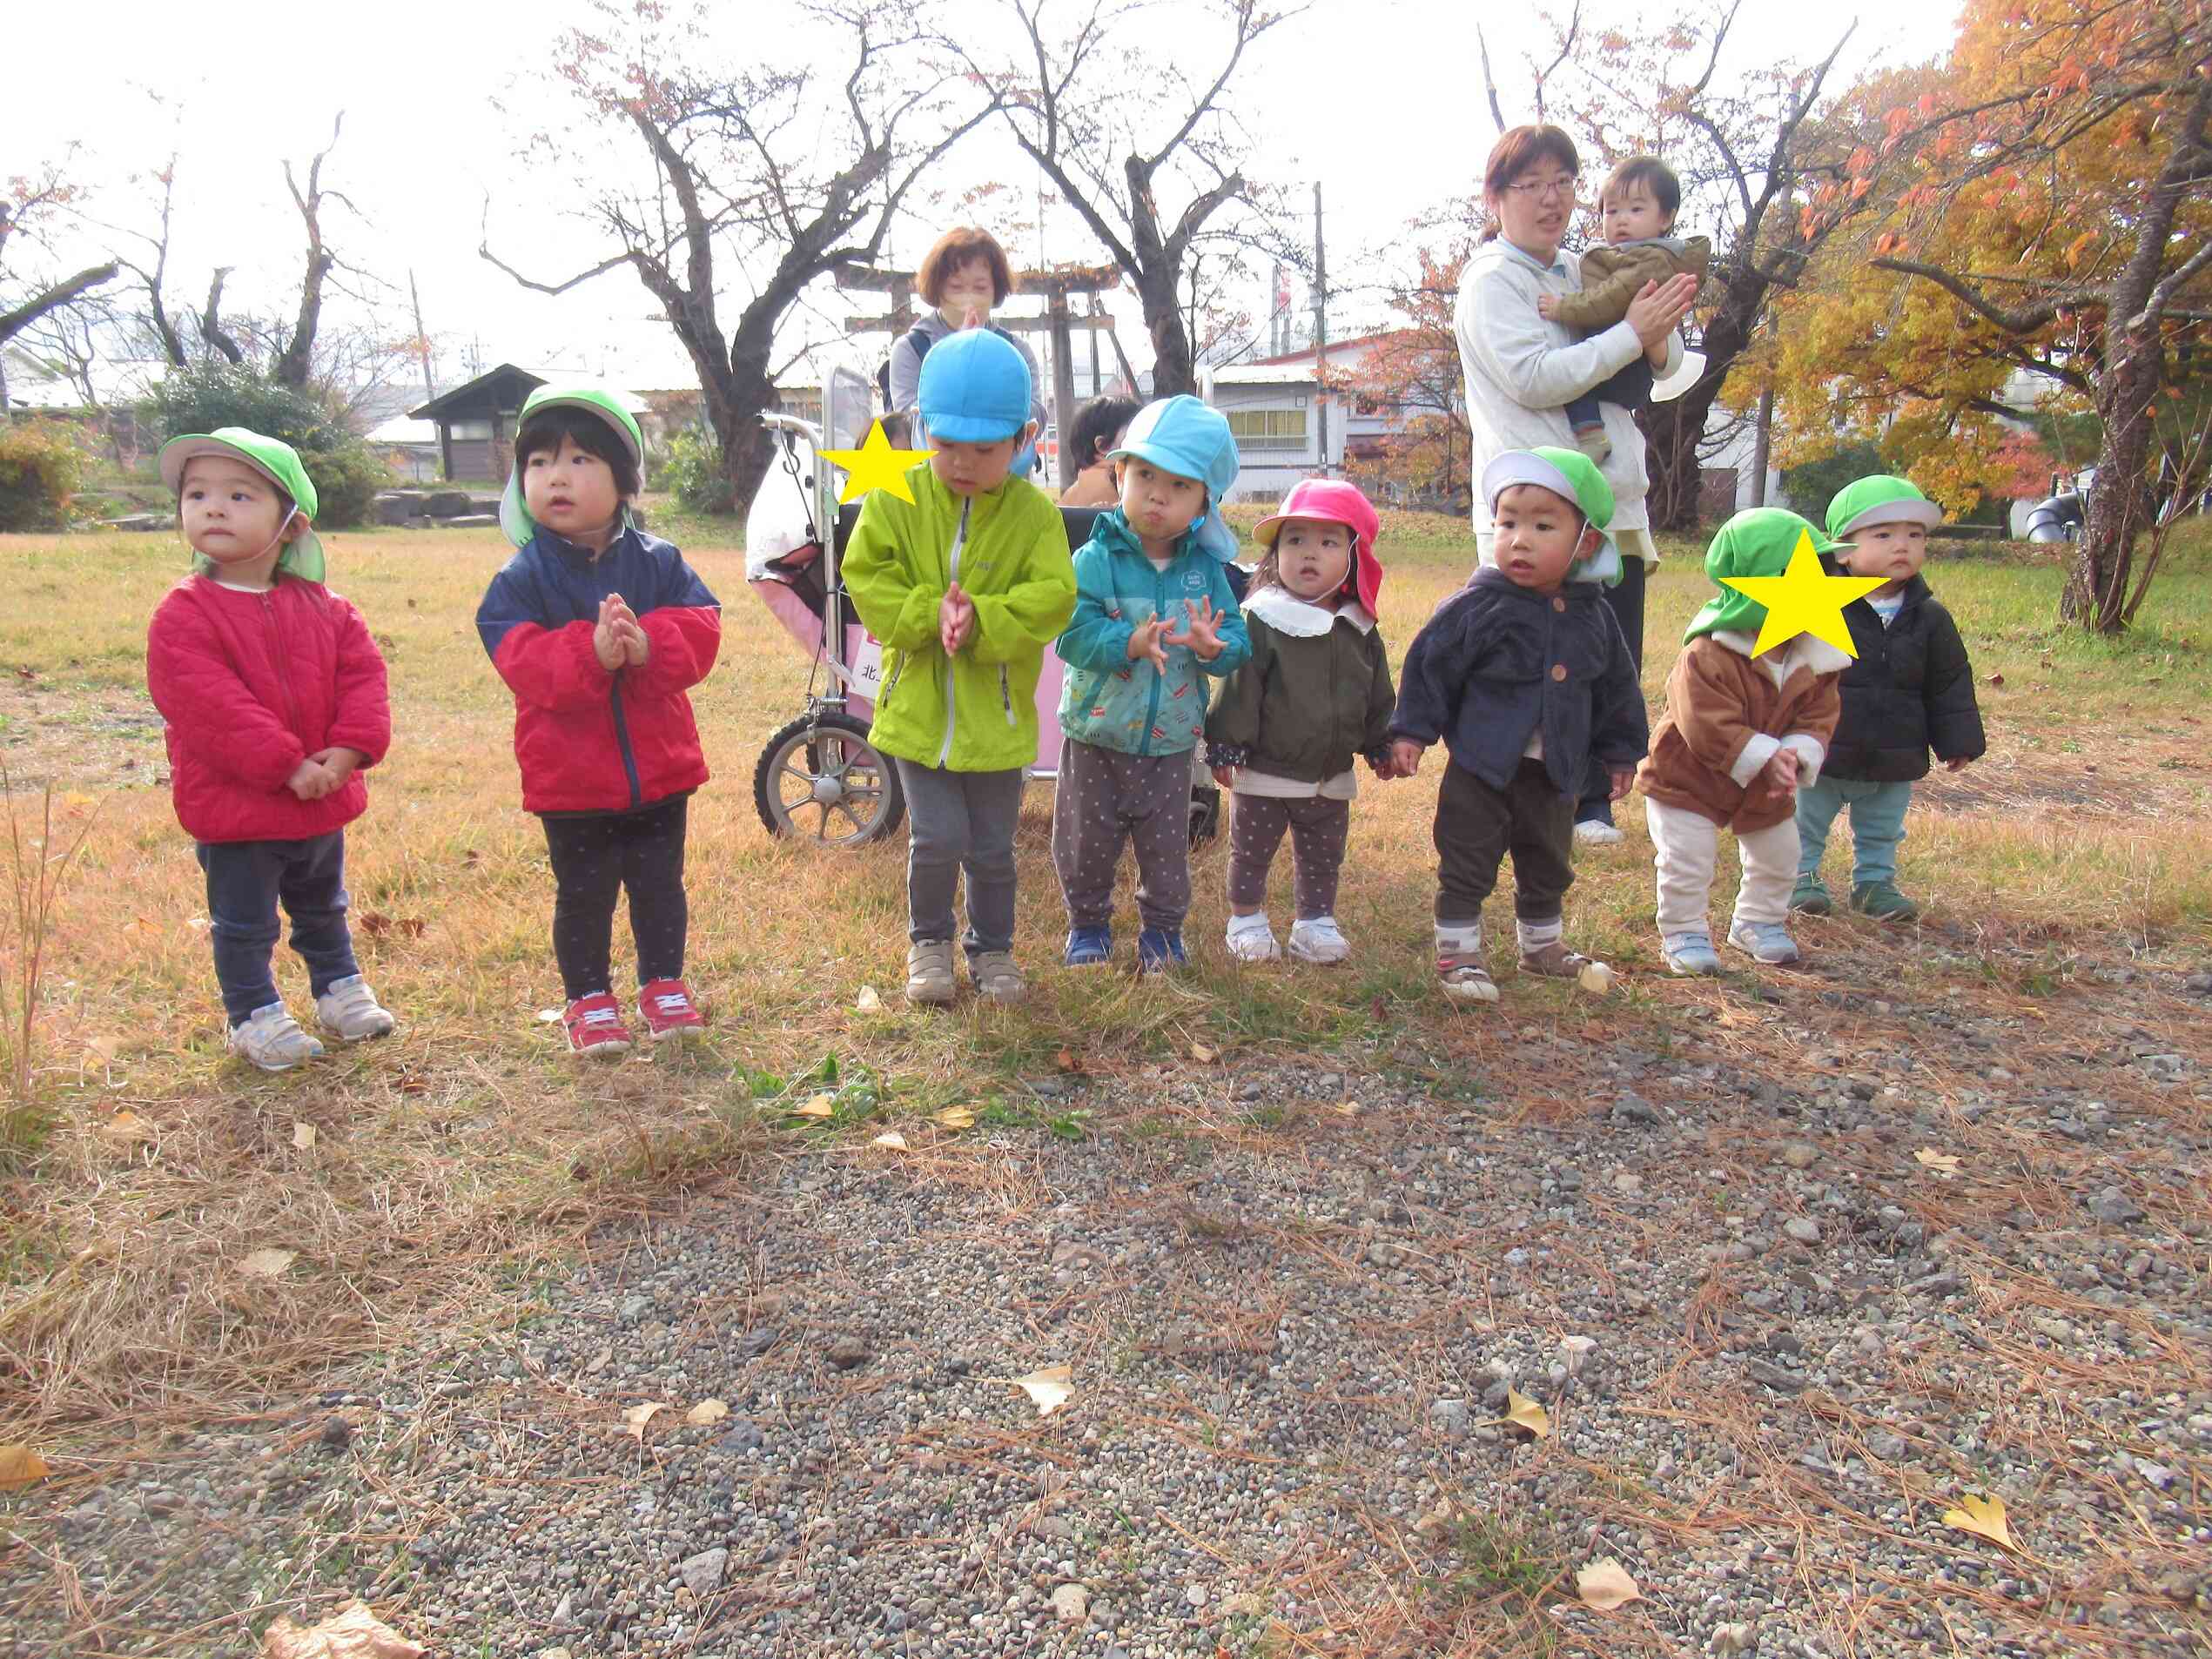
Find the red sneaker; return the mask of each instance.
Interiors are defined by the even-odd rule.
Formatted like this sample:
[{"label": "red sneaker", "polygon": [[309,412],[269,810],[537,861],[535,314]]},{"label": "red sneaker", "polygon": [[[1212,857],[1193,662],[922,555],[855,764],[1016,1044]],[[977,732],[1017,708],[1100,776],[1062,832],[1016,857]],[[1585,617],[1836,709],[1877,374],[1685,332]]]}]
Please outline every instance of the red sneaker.
[{"label": "red sneaker", "polygon": [[600,992],[572,1001],[564,1012],[563,1027],[571,1053],[606,1059],[619,1058],[632,1044],[632,1036],[622,1022],[619,1004],[610,993]]},{"label": "red sneaker", "polygon": [[651,1039],[656,1043],[681,1038],[703,1029],[705,1023],[683,981],[677,977],[648,982],[638,991],[639,1011]]}]

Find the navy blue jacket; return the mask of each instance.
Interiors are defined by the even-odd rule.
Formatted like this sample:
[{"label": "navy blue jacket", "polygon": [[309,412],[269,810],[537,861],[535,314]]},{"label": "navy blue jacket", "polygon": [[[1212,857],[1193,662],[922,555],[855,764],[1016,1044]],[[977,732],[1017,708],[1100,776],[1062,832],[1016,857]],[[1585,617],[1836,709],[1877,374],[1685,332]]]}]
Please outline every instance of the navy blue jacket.
[{"label": "navy blue jacket", "polygon": [[1845,607],[1843,614],[1852,635],[1856,659],[1840,675],[1841,716],[1821,769],[1822,776],[1870,782],[1914,781],[1928,773],[1930,749],[1940,759],[1980,758],[1987,749],[1968,657],[1956,624],[1921,577],[1915,574],[1904,588],[1902,608],[1886,628],[1879,613],[1863,598]]},{"label": "navy blue jacket", "polygon": [[1545,769],[1563,795],[1582,795],[1592,756],[1609,768],[1633,766],[1648,746],[1648,715],[1626,641],[1596,583],[1570,581],[1554,596],[1520,588],[1496,568],[1484,568],[1461,590],[1447,598],[1413,640],[1403,663],[1391,735],[1429,745],[1442,738],[1453,762],[1502,790],[1517,771],[1531,733],[1541,728]]},{"label": "navy blue jacket", "polygon": [[[475,618],[481,641],[515,698],[514,743],[527,809],[536,813],[624,812],[696,789],[708,776],[687,691],[709,673],[719,648],[719,603],[672,544],[633,529],[623,531],[600,557],[541,528],[493,579]],[[600,602],[618,593],[635,615],[650,646],[646,662],[608,672],[592,646]]]}]

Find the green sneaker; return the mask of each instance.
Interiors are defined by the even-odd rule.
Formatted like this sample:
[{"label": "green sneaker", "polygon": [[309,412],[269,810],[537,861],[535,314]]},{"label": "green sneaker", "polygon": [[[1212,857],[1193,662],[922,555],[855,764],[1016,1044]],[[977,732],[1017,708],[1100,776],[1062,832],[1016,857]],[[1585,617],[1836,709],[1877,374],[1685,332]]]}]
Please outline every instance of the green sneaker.
[{"label": "green sneaker", "polygon": [[1832,913],[1832,897],[1824,883],[1816,876],[1803,876],[1798,878],[1789,901],[1789,910],[1799,913],[1816,916],[1827,916]]},{"label": "green sneaker", "polygon": [[1852,888],[1850,901],[1852,909],[1879,920],[1911,920],[1919,915],[1919,906],[1890,881],[1859,883]]}]

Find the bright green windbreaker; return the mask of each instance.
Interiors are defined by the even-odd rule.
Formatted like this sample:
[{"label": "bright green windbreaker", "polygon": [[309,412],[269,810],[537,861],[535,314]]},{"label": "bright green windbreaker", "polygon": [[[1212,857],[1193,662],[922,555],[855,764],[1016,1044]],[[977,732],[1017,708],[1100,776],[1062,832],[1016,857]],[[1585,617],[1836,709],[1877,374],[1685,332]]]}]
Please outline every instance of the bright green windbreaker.
[{"label": "bright green windbreaker", "polygon": [[[1045,648],[1065,628],[1074,608],[1077,585],[1059,507],[1033,484],[1012,478],[993,492],[964,499],[945,488],[925,460],[904,474],[914,504],[878,488],[868,496],[844,555],[841,574],[861,621],[885,647],[883,683],[869,740],[884,754],[958,771],[1003,770],[1030,764],[1039,748],[1035,694]],[[948,662],[938,641],[938,608],[955,576],[975,605],[976,629],[956,659]]]}]

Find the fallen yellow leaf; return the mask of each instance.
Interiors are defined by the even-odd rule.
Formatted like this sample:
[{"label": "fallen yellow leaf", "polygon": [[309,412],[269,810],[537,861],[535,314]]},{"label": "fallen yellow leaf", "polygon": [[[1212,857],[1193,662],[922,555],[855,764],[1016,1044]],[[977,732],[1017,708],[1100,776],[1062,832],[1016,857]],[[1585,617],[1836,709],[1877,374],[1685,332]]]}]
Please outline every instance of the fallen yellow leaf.
[{"label": "fallen yellow leaf", "polygon": [[1507,1410],[1502,1421],[1526,1428],[1537,1439],[1549,1437],[1551,1427],[1548,1413],[1542,1404],[1509,1387]]},{"label": "fallen yellow leaf", "polygon": [[1348,1118],[1356,1116],[1361,1109],[1359,1102],[1350,1098],[1333,1105],[1332,1110],[1338,1115]]},{"label": "fallen yellow leaf", "polygon": [[1066,1364],[1041,1369],[1020,1378],[995,1380],[1023,1389],[1038,1407],[1040,1416],[1048,1415],[1072,1397],[1072,1367]]},{"label": "fallen yellow leaf", "polygon": [[889,1131],[874,1137],[870,1144],[873,1145],[891,1150],[907,1150],[908,1144],[901,1132],[895,1131]]},{"label": "fallen yellow leaf", "polygon": [[118,1146],[126,1146],[138,1142],[155,1140],[158,1132],[148,1121],[126,1108],[118,1110],[96,1124],[95,1132],[104,1138]]},{"label": "fallen yellow leaf", "polygon": [[239,1261],[239,1271],[250,1276],[272,1278],[282,1275],[297,1259],[297,1253],[287,1249],[267,1247],[252,1252]]},{"label": "fallen yellow leaf", "polygon": [[1616,1609],[1628,1602],[1643,1597],[1636,1582],[1615,1558],[1602,1557],[1577,1570],[1577,1594],[1585,1604],[1606,1612]]},{"label": "fallen yellow leaf", "polygon": [[1958,1172],[1961,1160],[1958,1156],[1940,1152],[1929,1148],[1922,1148],[1915,1152],[1915,1159],[1920,1165],[1933,1172],[1940,1178],[1947,1179]]},{"label": "fallen yellow leaf", "polygon": [[2009,1551],[2017,1551],[2017,1546],[2009,1531],[2005,1507],[2000,1498],[1969,1494],[1960,1498],[1960,1508],[1946,1510],[1942,1518],[1944,1525],[1983,1537]]},{"label": "fallen yellow leaf", "polygon": [[725,1402],[718,1399],[706,1399],[694,1406],[685,1415],[685,1423],[694,1426],[709,1426],[723,1420],[730,1414]]},{"label": "fallen yellow leaf", "polygon": [[1201,1065],[1213,1064],[1218,1058],[1217,1051],[1205,1044],[1193,1043],[1190,1051],[1193,1059]]},{"label": "fallen yellow leaf", "polygon": [[818,1093],[793,1109],[793,1115],[811,1118],[828,1118],[834,1114],[834,1098],[827,1093]]},{"label": "fallen yellow leaf", "polygon": [[301,1627],[286,1615],[279,1615],[265,1632],[258,1659],[423,1659],[429,1650],[377,1620],[366,1604],[357,1600],[314,1627]]},{"label": "fallen yellow leaf", "polygon": [[1592,961],[1585,964],[1577,972],[1577,983],[1580,989],[1588,993],[1602,996],[1610,991],[1616,981],[1616,972],[1607,964],[1601,962]]},{"label": "fallen yellow leaf", "polygon": [[24,1444],[0,1444],[0,1491],[13,1491],[27,1487],[48,1476],[50,1472],[48,1465],[34,1449]]},{"label": "fallen yellow leaf", "polygon": [[855,1005],[856,1011],[861,1013],[872,1013],[880,1011],[883,1006],[880,996],[871,985],[864,985],[857,995]]},{"label": "fallen yellow leaf", "polygon": [[974,1112],[967,1107],[955,1106],[944,1109],[934,1114],[933,1121],[943,1128],[957,1131],[972,1126],[975,1121]]},{"label": "fallen yellow leaf", "polygon": [[313,1149],[316,1145],[318,1132],[313,1125],[304,1122],[295,1123],[291,1142],[295,1149],[305,1151]]},{"label": "fallen yellow leaf", "polygon": [[633,1407],[623,1413],[623,1421],[627,1433],[635,1439],[642,1441],[648,1426],[653,1418],[666,1407],[662,1402],[648,1402]]}]

